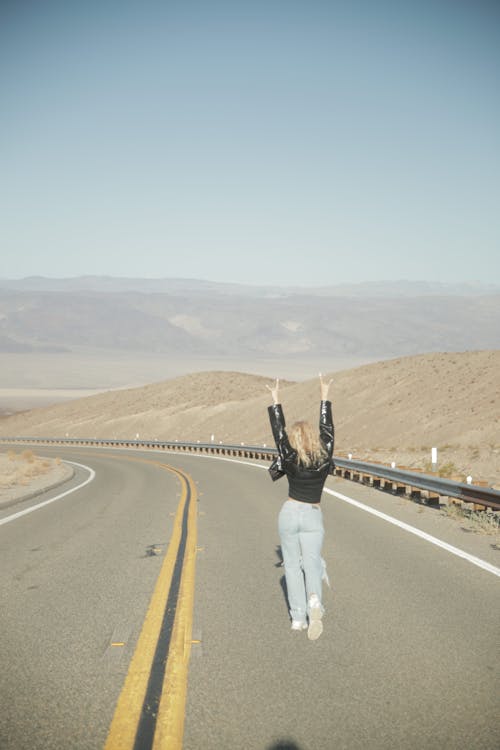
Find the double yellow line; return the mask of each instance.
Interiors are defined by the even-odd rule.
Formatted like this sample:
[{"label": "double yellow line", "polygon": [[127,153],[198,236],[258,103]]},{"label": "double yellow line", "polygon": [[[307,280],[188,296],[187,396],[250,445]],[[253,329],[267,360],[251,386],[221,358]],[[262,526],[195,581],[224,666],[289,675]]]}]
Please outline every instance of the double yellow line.
[{"label": "double yellow line", "polygon": [[197,492],[193,480],[186,474],[170,466],[150,461],[175,474],[181,481],[182,491],[174,522],[173,532],[128,672],[112,720],[104,750],[179,750],[182,746],[187,686],[188,666],[192,640],[196,545]]}]

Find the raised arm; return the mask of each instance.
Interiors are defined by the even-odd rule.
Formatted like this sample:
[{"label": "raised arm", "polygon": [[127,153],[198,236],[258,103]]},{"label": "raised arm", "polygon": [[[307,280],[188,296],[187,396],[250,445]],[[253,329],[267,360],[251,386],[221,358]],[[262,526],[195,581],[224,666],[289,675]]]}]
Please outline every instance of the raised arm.
[{"label": "raised arm", "polygon": [[320,408],[319,429],[320,439],[330,458],[332,457],[334,448],[334,426],[333,422],[331,401],[328,400],[329,390],[332,382],[332,378],[327,382],[324,381],[320,372],[319,377],[320,381],[321,403]]},{"label": "raised arm", "polygon": [[289,442],[285,427],[285,419],[282,407],[279,401],[279,379],[277,379],[274,386],[265,385],[272,394],[273,404],[268,407],[268,412],[272,431],[276,446],[281,457],[285,458],[291,455],[293,452]]}]

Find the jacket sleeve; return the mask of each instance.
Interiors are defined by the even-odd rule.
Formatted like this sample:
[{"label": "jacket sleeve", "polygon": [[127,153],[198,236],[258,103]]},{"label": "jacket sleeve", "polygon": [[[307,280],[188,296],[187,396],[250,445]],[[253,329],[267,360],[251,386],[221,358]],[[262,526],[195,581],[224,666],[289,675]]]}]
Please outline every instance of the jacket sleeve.
[{"label": "jacket sleeve", "polygon": [[330,401],[321,401],[320,409],[319,428],[320,439],[329,457],[332,458],[334,447],[334,427],[332,413],[332,406]]},{"label": "jacket sleeve", "polygon": [[268,411],[273,435],[278,452],[282,459],[290,457],[294,452],[290,444],[286,430],[285,418],[281,404],[276,404],[268,407]]},{"label": "jacket sleeve", "polygon": [[272,431],[278,453],[269,468],[269,472],[273,481],[275,481],[285,475],[284,464],[285,459],[289,458],[294,452],[290,445],[285,427],[285,419],[281,404],[276,404],[268,407],[268,412]]}]

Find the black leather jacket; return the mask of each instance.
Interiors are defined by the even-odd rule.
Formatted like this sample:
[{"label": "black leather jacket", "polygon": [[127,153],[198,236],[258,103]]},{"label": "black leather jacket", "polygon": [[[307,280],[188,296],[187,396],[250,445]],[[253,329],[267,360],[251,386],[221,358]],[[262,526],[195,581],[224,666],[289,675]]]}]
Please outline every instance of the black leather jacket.
[{"label": "black leather jacket", "polygon": [[269,472],[274,482],[286,474],[289,478],[289,483],[296,485],[302,480],[316,483],[318,479],[323,485],[328,474],[333,473],[335,467],[333,462],[334,438],[334,428],[331,405],[331,401],[321,401],[319,421],[319,431],[320,439],[326,452],[326,458],[321,464],[311,467],[303,467],[298,463],[296,451],[291,446],[287,435],[284,414],[281,404],[270,405],[268,411],[272,430],[278,453],[269,468]]}]

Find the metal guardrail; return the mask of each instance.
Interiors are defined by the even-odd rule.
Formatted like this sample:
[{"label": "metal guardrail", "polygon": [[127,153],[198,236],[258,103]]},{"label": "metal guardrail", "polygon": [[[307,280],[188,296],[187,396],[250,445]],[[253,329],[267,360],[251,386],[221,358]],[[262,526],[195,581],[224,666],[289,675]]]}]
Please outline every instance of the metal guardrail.
[{"label": "metal guardrail", "polygon": [[[428,494],[424,500],[428,503],[439,502],[440,496],[455,498],[463,502],[500,511],[500,492],[490,487],[463,483],[413,470],[404,470],[366,462],[338,457],[334,457],[336,467],[335,474],[344,478],[370,484],[374,487],[400,493],[408,491],[412,497],[419,497],[422,490]],[[192,442],[145,440],[129,440],[84,438],[0,437],[0,443],[13,444],[17,443],[28,444],[96,446],[104,447],[141,448],[157,450],[172,450],[187,453],[197,452],[223,456],[234,456],[271,461],[277,453],[276,449],[263,446],[255,446]]]},{"label": "metal guardrail", "polygon": [[116,447],[136,447],[160,450],[177,450],[181,452],[200,452],[211,453],[222,456],[226,455],[241,456],[271,461],[276,453],[276,449],[259,446],[246,446],[242,444],[231,445],[212,443],[148,440],[107,439],[89,438],[73,438],[67,437],[61,438],[31,437],[0,437],[0,443],[32,443],[54,445],[70,445]]},{"label": "metal guardrail", "polygon": [[363,462],[352,459],[335,458],[337,470],[344,478],[363,481],[365,477],[369,477],[373,485],[382,489],[391,489],[397,492],[400,487],[410,488],[410,494],[417,495],[421,489],[429,493],[428,502],[437,501],[441,496],[455,498],[464,502],[500,510],[500,491],[487,486],[462,483],[434,475],[422,473],[414,470],[406,470],[387,467],[382,465]]}]

